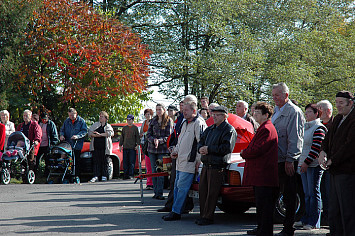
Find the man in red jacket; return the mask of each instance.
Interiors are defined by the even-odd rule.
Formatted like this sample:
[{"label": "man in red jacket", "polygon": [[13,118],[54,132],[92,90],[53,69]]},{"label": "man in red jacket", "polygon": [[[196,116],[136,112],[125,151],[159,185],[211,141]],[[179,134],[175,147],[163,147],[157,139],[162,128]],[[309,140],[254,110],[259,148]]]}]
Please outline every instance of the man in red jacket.
[{"label": "man in red jacket", "polygon": [[29,168],[33,171],[36,164],[35,154],[37,154],[40,142],[41,142],[42,132],[41,128],[37,122],[31,120],[32,114],[31,110],[26,110],[23,112],[23,116],[24,122],[18,125],[16,131],[21,131],[30,141],[32,146],[33,145],[35,146],[34,147],[30,152],[28,156],[29,166]]},{"label": "man in red jacket", "polygon": [[258,227],[247,232],[248,235],[254,235],[273,236],[273,211],[277,194],[278,184],[278,136],[275,128],[270,119],[273,113],[273,107],[265,102],[258,102],[255,108],[254,115],[255,120],[260,124],[256,134],[246,149],[241,151],[241,155],[246,161],[243,178],[243,185],[253,186],[254,188],[256,202],[257,220]]}]

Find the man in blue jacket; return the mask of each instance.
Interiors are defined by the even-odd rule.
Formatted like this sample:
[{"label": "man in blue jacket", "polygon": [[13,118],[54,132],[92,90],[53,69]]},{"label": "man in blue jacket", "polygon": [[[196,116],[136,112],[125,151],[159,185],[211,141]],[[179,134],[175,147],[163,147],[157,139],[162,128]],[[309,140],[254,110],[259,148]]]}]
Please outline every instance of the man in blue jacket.
[{"label": "man in blue jacket", "polygon": [[72,147],[74,151],[75,159],[75,175],[78,176],[80,175],[80,164],[79,162],[80,158],[81,150],[83,146],[84,138],[88,131],[87,125],[84,119],[77,115],[77,111],[73,108],[69,108],[68,115],[69,117],[65,120],[63,125],[60,130],[60,140],[62,141],[66,141],[71,144]]}]

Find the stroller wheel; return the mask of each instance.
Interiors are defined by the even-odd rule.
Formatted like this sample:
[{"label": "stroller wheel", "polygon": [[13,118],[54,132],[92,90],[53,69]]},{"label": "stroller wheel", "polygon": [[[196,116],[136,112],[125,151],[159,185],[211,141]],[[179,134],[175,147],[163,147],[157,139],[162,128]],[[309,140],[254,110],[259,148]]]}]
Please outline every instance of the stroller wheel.
[{"label": "stroller wheel", "polygon": [[25,172],[27,173],[23,176],[23,181],[24,183],[33,184],[35,181],[35,174],[33,170],[29,170]]},{"label": "stroller wheel", "polygon": [[8,169],[3,169],[1,172],[1,182],[6,185],[10,183],[11,178],[10,173]]}]

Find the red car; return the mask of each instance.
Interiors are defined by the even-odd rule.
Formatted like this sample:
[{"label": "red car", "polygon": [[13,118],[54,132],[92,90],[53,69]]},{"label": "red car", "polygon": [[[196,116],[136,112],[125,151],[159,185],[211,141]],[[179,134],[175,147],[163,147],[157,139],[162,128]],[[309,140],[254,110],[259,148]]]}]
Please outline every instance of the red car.
[{"label": "red car", "polygon": [[[123,169],[123,152],[119,150],[119,140],[123,127],[127,125],[127,123],[119,123],[115,124],[111,124],[114,130],[114,136],[112,137],[112,141],[113,145],[112,154],[109,158],[109,166],[108,171],[109,179],[115,178],[119,178],[120,173]],[[93,171],[92,154],[89,149],[90,145],[90,142],[84,142],[83,148],[81,152],[80,161],[81,175],[92,175]],[[145,155],[141,154],[142,159],[141,164],[141,168],[145,170],[145,161],[144,156]],[[136,160],[135,169],[139,170],[138,151]],[[141,123],[134,123],[137,127],[141,127]]]}]

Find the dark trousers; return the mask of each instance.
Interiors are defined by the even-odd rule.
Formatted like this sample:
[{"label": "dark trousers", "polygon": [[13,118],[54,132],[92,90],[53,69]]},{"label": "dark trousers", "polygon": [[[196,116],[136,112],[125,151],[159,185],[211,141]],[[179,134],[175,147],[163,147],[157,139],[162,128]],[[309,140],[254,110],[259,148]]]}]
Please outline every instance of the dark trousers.
[{"label": "dark trousers", "polygon": [[224,172],[222,169],[210,169],[205,166],[203,166],[201,173],[199,187],[199,191],[200,213],[200,217],[206,219],[213,220],[214,216],[214,213],[222,184],[223,180]]},{"label": "dark trousers", "polygon": [[134,170],[136,158],[136,150],[134,149],[125,149],[124,147],[123,152],[123,161],[124,177],[132,176],[133,178],[134,174]]},{"label": "dark trousers", "polygon": [[31,170],[35,171],[36,163],[35,152],[35,148],[34,148],[32,149],[31,149],[27,157],[29,168]]},{"label": "dark trousers", "polygon": [[[172,159],[172,167],[170,177],[170,190],[168,196],[167,202],[165,203],[165,207],[171,209],[173,209],[172,208],[174,201],[174,187],[176,175],[176,159]],[[187,195],[183,209],[186,210],[190,211],[191,210],[194,208],[193,199]]]},{"label": "dark trousers", "polygon": [[108,159],[105,153],[105,149],[95,149],[93,152],[93,172],[94,176],[99,177],[100,177],[104,176],[108,178],[107,170],[108,164]]},{"label": "dark trousers", "polygon": [[257,235],[264,236],[272,236],[273,234],[273,213],[276,200],[277,196],[278,189],[277,187],[259,186],[255,186],[254,188],[256,204],[257,222],[257,228],[258,230]]},{"label": "dark trousers", "polygon": [[47,176],[49,172],[47,167],[48,165],[48,159],[49,147],[47,146],[42,146],[41,148],[40,146],[36,157],[36,171],[37,173],[40,162],[41,158],[43,160],[45,160],[45,173],[44,171],[45,176]]},{"label": "dark trousers", "polygon": [[329,221],[330,231],[331,235],[336,236],[349,236],[355,235],[355,175],[344,174],[336,175],[330,174],[330,187],[329,210]]},{"label": "dark trousers", "polygon": [[73,173],[77,176],[80,176],[81,171],[80,166],[80,158],[81,150],[75,149],[74,150],[75,166],[75,173]]},{"label": "dark trousers", "polygon": [[297,162],[294,162],[295,172],[296,173],[292,176],[288,176],[285,171],[285,162],[282,162],[278,164],[278,169],[280,186],[282,193],[283,191],[284,200],[286,211],[285,219],[283,223],[284,229],[283,229],[286,233],[291,234],[293,234],[294,230],[295,230],[293,226],[295,221],[296,199],[297,193],[297,178],[296,174],[297,166]]},{"label": "dark trousers", "polygon": [[330,175],[329,170],[327,170],[323,172],[323,176],[322,177],[320,190],[321,192],[322,204],[323,210],[322,214],[322,218],[328,219],[329,200],[330,186]]}]

